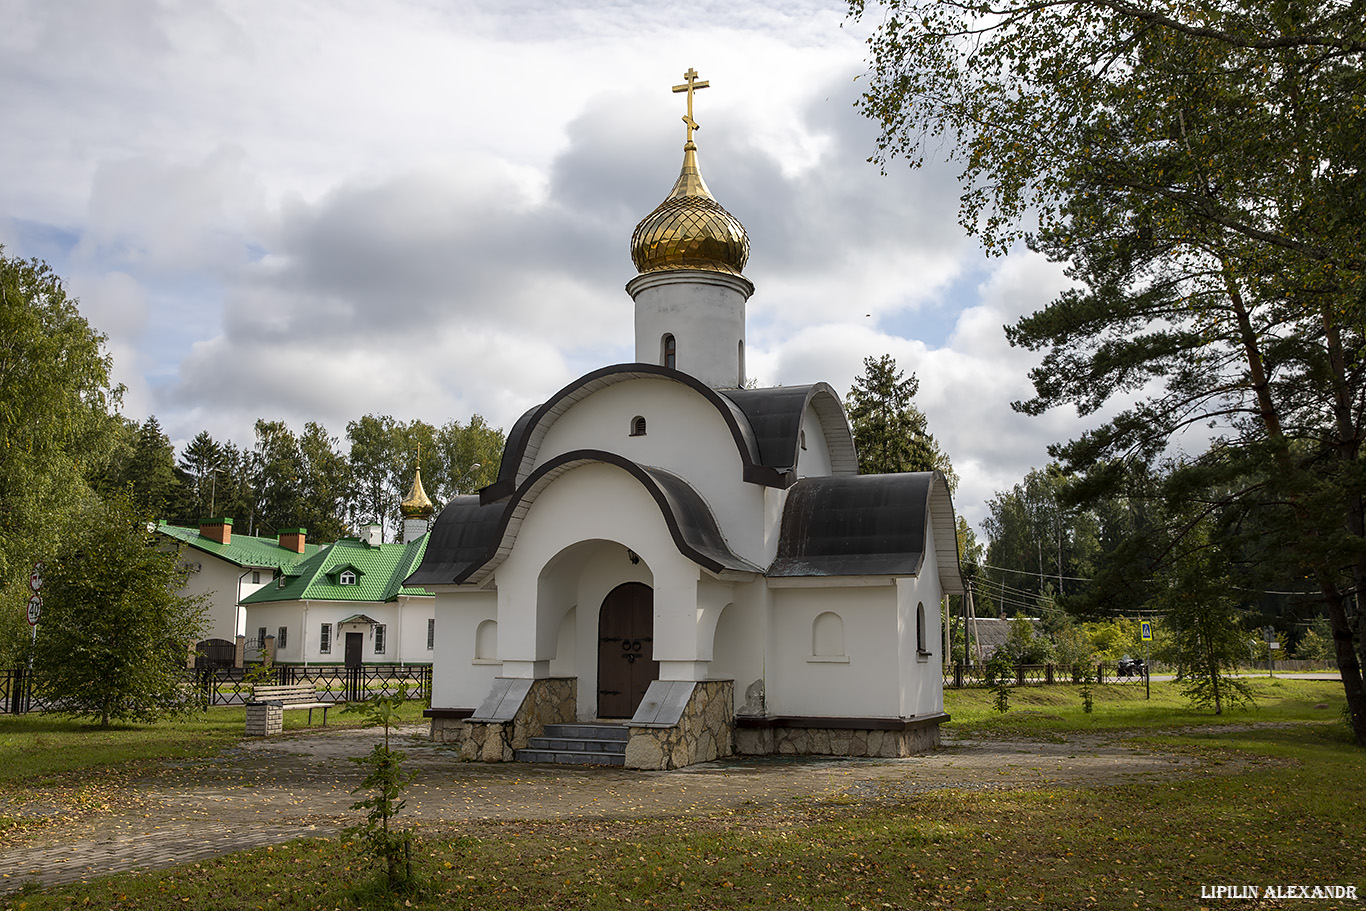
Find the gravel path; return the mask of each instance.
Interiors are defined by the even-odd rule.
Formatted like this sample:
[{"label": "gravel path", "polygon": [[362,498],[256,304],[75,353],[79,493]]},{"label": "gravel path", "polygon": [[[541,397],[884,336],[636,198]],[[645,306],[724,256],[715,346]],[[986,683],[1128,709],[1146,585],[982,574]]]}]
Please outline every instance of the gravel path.
[{"label": "gravel path", "polygon": [[[1154,753],[1117,740],[1074,738],[1062,743],[950,740],[933,754],[898,760],[763,758],[713,762],[670,773],[569,766],[461,763],[453,750],[425,739],[422,727],[401,730],[398,738],[418,776],[408,790],[404,818],[417,826],[439,827],[474,821],[606,819],[711,815],[733,810],[792,806],[793,801],[881,802],[936,788],[1019,788],[1123,781],[1132,777],[1193,770],[1199,762],[1194,757]],[[301,837],[331,834],[359,819],[350,790],[361,776],[349,757],[364,755],[381,735],[373,729],[334,729],[247,742],[210,760],[171,765],[86,812],[53,820],[54,806],[11,798],[5,812],[11,817],[49,817],[49,822],[0,836],[0,895],[30,881],[61,883],[135,869],[158,868]]]}]

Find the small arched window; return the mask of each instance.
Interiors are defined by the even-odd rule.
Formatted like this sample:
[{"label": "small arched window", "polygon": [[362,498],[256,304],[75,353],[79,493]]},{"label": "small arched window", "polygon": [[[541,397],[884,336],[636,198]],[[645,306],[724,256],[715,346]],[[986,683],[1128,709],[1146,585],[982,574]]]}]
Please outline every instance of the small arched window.
[{"label": "small arched window", "polygon": [[799,443],[801,451],[807,451],[807,442],[805,430],[803,429],[799,431]]},{"label": "small arched window", "polygon": [[645,417],[637,415],[633,418],[630,425],[629,435],[634,437],[646,435],[647,429],[647,422]]},{"label": "small arched window", "polygon": [[843,619],[836,613],[827,611],[820,614],[814,620],[812,630],[812,656],[819,658],[833,658],[845,656],[845,637]]},{"label": "small arched window", "polygon": [[476,629],[475,642],[475,661],[491,661],[497,658],[497,621],[489,619],[481,622]]},{"label": "small arched window", "polygon": [[744,342],[742,338],[738,343],[738,381],[737,385],[741,388],[745,388],[746,378]]},{"label": "small arched window", "polygon": [[918,654],[924,656],[930,654],[926,637],[926,625],[925,608],[923,602],[917,604],[916,617],[916,632],[917,650]]},{"label": "small arched window", "polygon": [[662,337],[661,344],[661,364],[672,369],[677,369],[677,348],[675,338],[673,334],[666,334]]},{"label": "small arched window", "polygon": [[356,575],[353,571],[348,569],[341,573],[338,580],[340,585],[356,585]]}]

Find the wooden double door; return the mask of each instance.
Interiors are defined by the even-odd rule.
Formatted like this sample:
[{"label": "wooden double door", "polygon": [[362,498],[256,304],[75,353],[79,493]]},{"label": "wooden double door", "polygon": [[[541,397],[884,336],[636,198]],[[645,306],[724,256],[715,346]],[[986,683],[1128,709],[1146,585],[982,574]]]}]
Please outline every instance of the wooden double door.
[{"label": "wooden double door", "polygon": [[599,613],[598,685],[598,716],[604,718],[629,718],[633,716],[651,682],[659,678],[659,663],[653,659],[653,592],[649,586],[635,581],[616,586],[605,599]]}]

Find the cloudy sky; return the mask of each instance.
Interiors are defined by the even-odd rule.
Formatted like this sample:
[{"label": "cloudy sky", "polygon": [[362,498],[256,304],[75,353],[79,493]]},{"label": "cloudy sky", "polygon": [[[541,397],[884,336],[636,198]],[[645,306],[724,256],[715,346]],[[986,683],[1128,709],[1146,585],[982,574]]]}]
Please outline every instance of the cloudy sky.
[{"label": "cloudy sky", "polygon": [[956,507],[976,524],[989,497],[1047,460],[1045,445],[1079,430],[1071,412],[1030,419],[1012,413],[1009,401],[1027,396],[1033,356],[1008,347],[1001,326],[1045,303],[1064,283],[1059,269],[1023,251],[992,260],[956,224],[955,168],[939,163],[882,176],[868,161],[877,133],[853,108],[865,69],[864,26],[846,21],[836,0],[648,2],[637,0],[442,2],[438,0],[87,0],[7,0],[0,38],[0,241],[9,256],[45,258],[64,276],[90,322],[107,335],[130,418],[155,414],[178,445],[202,429],[249,446],[255,418],[321,422],[341,436],[347,420],[372,411],[439,424],[478,413],[501,427],[575,377],[599,366],[633,360],[628,239],[635,224],[667,195],[681,163],[683,97],[670,91],[690,66],[712,84],[696,98],[701,168],[716,198],[745,224],[751,239],[748,368],[763,385],[825,381],[845,393],[866,356],[889,353],[921,380],[918,401],[961,477]]}]

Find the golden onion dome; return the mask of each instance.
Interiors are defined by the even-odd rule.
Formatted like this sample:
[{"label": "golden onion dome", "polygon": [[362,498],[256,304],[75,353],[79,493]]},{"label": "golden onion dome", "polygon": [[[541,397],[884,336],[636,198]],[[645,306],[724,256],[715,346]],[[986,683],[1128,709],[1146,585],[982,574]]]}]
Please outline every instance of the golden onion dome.
[{"label": "golden onion dome", "polygon": [[410,492],[400,505],[401,514],[405,519],[414,518],[429,519],[435,512],[435,506],[425,493],[420,476],[420,466],[415,470],[415,478]]},{"label": "golden onion dome", "polygon": [[669,196],[636,226],[631,241],[632,260],[639,273],[673,270],[692,269],[741,275],[749,254],[749,241],[744,226],[712,197],[699,171],[695,145],[690,139],[685,145],[681,172]]}]

